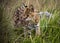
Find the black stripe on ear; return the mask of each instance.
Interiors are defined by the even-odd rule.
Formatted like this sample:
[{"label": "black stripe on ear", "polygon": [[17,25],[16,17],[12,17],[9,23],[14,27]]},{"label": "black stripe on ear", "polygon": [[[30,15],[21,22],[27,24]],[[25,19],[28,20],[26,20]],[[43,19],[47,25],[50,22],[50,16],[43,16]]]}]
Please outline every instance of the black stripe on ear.
[{"label": "black stripe on ear", "polygon": [[24,4],[26,3],[22,3],[22,4],[25,8],[26,7],[28,6]]},{"label": "black stripe on ear", "polygon": [[25,7],[27,7],[26,5]]}]

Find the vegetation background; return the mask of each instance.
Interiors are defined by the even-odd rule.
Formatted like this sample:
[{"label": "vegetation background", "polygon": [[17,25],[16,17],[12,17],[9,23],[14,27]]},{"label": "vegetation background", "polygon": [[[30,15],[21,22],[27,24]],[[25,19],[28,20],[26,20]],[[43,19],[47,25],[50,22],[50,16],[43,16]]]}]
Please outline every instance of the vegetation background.
[{"label": "vegetation background", "polygon": [[[51,13],[52,13],[52,18],[49,18],[48,20],[45,18],[44,17],[39,21],[41,21],[40,25],[41,24],[40,26],[42,35],[38,37],[33,35],[32,38],[25,38],[21,37],[22,29],[21,28],[17,28],[17,30],[15,30],[16,28],[15,29],[13,24],[14,24],[12,17],[13,19],[13,15],[15,10],[19,5],[20,7],[21,2],[22,4],[22,0],[0,0],[0,43],[60,43],[60,0],[23,0],[23,1],[28,2],[29,1],[31,4],[32,2],[36,9],[38,9],[40,11],[47,11]],[[17,37],[18,37],[18,38],[17,39]]]}]

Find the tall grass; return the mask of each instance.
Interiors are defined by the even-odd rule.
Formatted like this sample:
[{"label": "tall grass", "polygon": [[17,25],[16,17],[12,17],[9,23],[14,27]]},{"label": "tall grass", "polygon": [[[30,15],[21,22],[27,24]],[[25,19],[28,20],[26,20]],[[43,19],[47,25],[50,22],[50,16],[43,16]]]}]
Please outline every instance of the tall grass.
[{"label": "tall grass", "polygon": [[[14,2],[14,0],[11,1],[11,3],[10,2],[8,2],[9,0],[7,1],[8,2],[6,6],[6,3],[4,3],[5,6],[3,7],[6,8],[4,14],[3,15],[1,15],[2,14],[2,11],[1,8],[0,9],[1,11],[0,11],[0,16],[1,16],[0,18],[1,21],[3,15],[6,15],[6,16],[4,16],[5,18],[2,19],[6,22],[6,23],[2,22],[3,23],[3,28],[6,28],[7,27],[7,29],[4,30],[8,30],[8,33],[6,33],[6,35],[8,34],[8,40],[10,43],[15,43],[16,42],[16,43],[60,43],[60,8],[59,8],[60,6],[59,5],[60,5],[60,0],[39,0],[37,1],[37,0],[30,0],[31,1],[30,3],[32,3],[36,9],[38,9],[39,11],[43,11],[44,12],[44,11],[47,11],[49,12],[52,13],[52,15],[51,18],[47,19],[47,18],[45,18],[45,16],[43,16],[43,18],[40,20],[41,36],[36,36],[34,35],[34,32],[32,32],[32,35],[31,38],[28,38],[26,37],[26,38],[23,37],[23,35],[21,36],[21,34],[23,34],[23,29],[21,29],[21,27],[20,28],[17,28],[17,30],[15,30],[11,28],[13,24],[12,23],[10,23],[10,21],[12,22],[12,20],[9,20],[12,19],[13,13],[14,13],[14,9],[18,6],[20,6],[20,3],[22,3],[20,2],[21,0],[18,1],[15,0],[16,2]],[[7,27],[7,25],[10,25]],[[8,17],[9,19],[6,18]],[[6,22],[7,20],[8,22]],[[7,36],[5,37],[6,38]],[[9,8],[11,8],[9,9]],[[6,21],[5,20],[6,19]],[[0,24],[0,25],[2,25]],[[5,32],[3,31],[5,33]],[[5,0],[4,0],[5,1]],[[24,1],[24,0],[23,0]],[[27,0],[26,0],[27,1]],[[11,5],[10,5],[11,4]],[[1,7],[1,6],[0,6]],[[7,7],[7,8],[6,8]],[[10,16],[11,16],[11,17]],[[7,23],[8,23],[8,24]],[[1,36],[2,37],[2,36]],[[1,40],[1,39],[0,39]],[[5,40],[5,39],[4,39]],[[6,40],[7,40],[7,39]]]},{"label": "tall grass", "polygon": [[60,21],[59,17],[60,11],[56,10],[54,10],[50,13],[52,13],[52,17],[47,20],[44,16],[42,19],[44,19],[40,21],[41,23],[40,22],[41,26],[40,24],[41,32],[42,33],[41,36],[36,36],[31,38],[27,38],[22,41],[22,43],[60,43],[59,39],[60,41],[60,26],[59,21]]}]

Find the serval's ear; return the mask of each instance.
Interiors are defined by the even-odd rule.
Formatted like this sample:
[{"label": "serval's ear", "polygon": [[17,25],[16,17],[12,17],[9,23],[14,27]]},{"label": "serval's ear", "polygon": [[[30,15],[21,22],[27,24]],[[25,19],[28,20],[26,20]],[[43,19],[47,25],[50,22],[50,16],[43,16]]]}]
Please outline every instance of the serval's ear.
[{"label": "serval's ear", "polygon": [[26,7],[29,7],[24,3],[22,4]]},{"label": "serval's ear", "polygon": [[34,12],[34,6],[31,4],[29,7],[31,12]]},{"label": "serval's ear", "polygon": [[30,13],[30,9],[28,8],[26,8],[25,13],[25,14],[29,14]]},{"label": "serval's ear", "polygon": [[21,6],[22,8],[26,8],[28,6],[24,3],[22,3]]}]

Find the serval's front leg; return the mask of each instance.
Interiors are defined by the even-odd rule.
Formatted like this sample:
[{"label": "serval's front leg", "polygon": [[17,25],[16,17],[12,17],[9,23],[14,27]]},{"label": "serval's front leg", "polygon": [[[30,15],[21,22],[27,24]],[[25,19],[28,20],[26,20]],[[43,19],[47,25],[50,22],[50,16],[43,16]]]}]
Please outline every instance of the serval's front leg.
[{"label": "serval's front leg", "polygon": [[23,27],[24,31],[24,36],[26,39],[27,35],[27,32],[26,27]]},{"label": "serval's front leg", "polygon": [[36,37],[37,35],[40,36],[41,34],[40,25],[40,21],[37,25],[36,30]]},{"label": "serval's front leg", "polygon": [[35,16],[35,20],[37,25],[35,26],[37,26],[36,29],[36,35],[40,36],[41,35],[40,24],[40,16],[38,14]]}]

